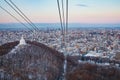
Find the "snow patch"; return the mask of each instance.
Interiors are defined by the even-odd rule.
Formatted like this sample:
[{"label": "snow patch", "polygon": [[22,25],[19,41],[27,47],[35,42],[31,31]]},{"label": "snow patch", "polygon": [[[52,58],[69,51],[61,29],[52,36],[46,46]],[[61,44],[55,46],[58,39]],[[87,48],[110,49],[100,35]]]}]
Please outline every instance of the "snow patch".
[{"label": "snow patch", "polygon": [[97,53],[94,51],[90,51],[89,53],[84,56],[95,57],[101,57],[103,55],[101,53]]}]

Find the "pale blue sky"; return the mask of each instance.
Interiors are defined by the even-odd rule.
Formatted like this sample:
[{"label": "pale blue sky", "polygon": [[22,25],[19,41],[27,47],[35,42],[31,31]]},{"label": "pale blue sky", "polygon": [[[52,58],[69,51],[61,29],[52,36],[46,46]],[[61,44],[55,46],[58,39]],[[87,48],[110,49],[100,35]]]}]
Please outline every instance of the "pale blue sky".
[{"label": "pale blue sky", "polygon": [[[69,20],[70,22],[83,23],[120,23],[120,0],[69,0]],[[30,18],[33,22],[44,22],[48,23],[50,22],[54,23],[55,22],[59,22],[58,12],[57,7],[57,0],[11,0]],[[15,20],[10,16],[2,10],[0,8],[0,21],[1,23],[12,22],[16,22],[16,20]],[[0,4],[2,6],[6,9],[7,9],[13,14],[18,17],[21,21],[23,21],[8,5],[3,1],[5,0],[0,0],[1,1]]]}]

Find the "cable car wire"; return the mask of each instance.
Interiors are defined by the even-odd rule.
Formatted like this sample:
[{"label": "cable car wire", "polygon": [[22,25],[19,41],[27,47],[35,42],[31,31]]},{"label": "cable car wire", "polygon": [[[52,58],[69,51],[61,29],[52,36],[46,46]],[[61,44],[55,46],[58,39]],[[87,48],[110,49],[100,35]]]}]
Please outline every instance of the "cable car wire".
[{"label": "cable car wire", "polygon": [[59,13],[60,21],[62,33],[63,36],[64,32],[63,33],[64,29],[63,31],[64,28],[63,27],[63,23],[62,18],[60,5],[59,0],[57,0],[58,9]]},{"label": "cable car wire", "polygon": [[32,30],[22,22],[16,17],[13,15],[11,13],[1,6],[0,7],[0,8],[10,15],[12,17],[17,21],[28,29],[32,32],[34,31]]},{"label": "cable car wire", "polygon": [[4,0],[14,11],[26,21],[35,31],[38,29],[34,28],[34,26],[25,18],[24,17],[24,16],[19,13],[7,0]]},{"label": "cable car wire", "polygon": [[12,5],[25,17],[37,30],[39,30],[35,24],[23,13],[20,9],[21,8],[18,8],[16,4],[13,4],[15,3],[11,0],[9,0]]},{"label": "cable car wire", "polygon": [[65,35],[65,29],[66,31],[65,26],[65,10],[64,12],[65,8],[64,10],[64,4],[63,0],[61,0],[62,8],[62,18],[63,16],[62,20],[63,18],[62,22],[63,21],[64,33]]}]

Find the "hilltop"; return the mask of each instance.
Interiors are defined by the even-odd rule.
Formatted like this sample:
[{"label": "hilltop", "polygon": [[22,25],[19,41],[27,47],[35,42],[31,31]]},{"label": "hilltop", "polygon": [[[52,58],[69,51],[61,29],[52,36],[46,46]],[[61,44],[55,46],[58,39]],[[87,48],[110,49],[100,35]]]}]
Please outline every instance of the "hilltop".
[{"label": "hilltop", "polygon": [[[36,42],[26,41],[27,43],[27,45],[22,45],[17,46],[19,43],[18,41],[15,42],[7,43],[1,46],[2,49],[7,48],[7,51],[3,50],[2,52],[2,56],[0,56],[0,77],[1,79],[12,80],[17,80],[15,79],[24,80],[36,80],[38,79],[43,80],[47,79],[52,80],[62,80],[64,76],[63,74],[64,56],[63,54],[44,45],[40,43]],[[67,57],[67,72],[66,76],[65,76],[67,80],[119,80],[120,78],[120,70],[114,67],[110,66],[100,66],[95,64],[79,62],[76,60],[79,60],[79,57],[76,58],[72,56],[68,56],[70,57]],[[15,47],[16,45],[17,47]]]}]

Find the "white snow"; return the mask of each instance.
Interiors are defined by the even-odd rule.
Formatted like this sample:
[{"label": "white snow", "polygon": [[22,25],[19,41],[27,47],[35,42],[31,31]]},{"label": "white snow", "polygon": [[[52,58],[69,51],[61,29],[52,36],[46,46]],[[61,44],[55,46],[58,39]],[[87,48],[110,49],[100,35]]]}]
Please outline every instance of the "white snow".
[{"label": "white snow", "polygon": [[14,53],[15,54],[16,54],[16,50],[19,50],[19,46],[24,45],[26,45],[27,44],[24,39],[23,36],[22,36],[20,41],[18,45],[13,48],[8,54]]},{"label": "white snow", "polygon": [[89,53],[84,56],[96,57],[101,57],[103,55],[101,53],[97,53],[94,51],[90,51]]},{"label": "white snow", "polygon": [[104,65],[108,66],[109,65],[111,64],[109,63],[104,63]]},{"label": "white snow", "polygon": [[[87,63],[94,64],[101,66],[113,66],[111,64],[107,62],[101,63],[96,62],[91,60],[86,61],[78,60],[79,63],[83,63],[83,64]],[[119,68],[119,64],[115,64],[114,66]]]},{"label": "white snow", "polygon": [[12,53],[16,53],[16,51],[18,48],[18,46],[14,46],[16,47],[9,52],[11,54]]},{"label": "white snow", "polygon": [[63,64],[64,71],[63,73],[64,79],[62,80],[66,80],[65,75],[66,75],[67,65],[67,60],[65,58],[64,62],[64,66]]},{"label": "white snow", "polygon": [[67,60],[65,58],[64,65],[64,73],[66,73],[67,64]]}]

